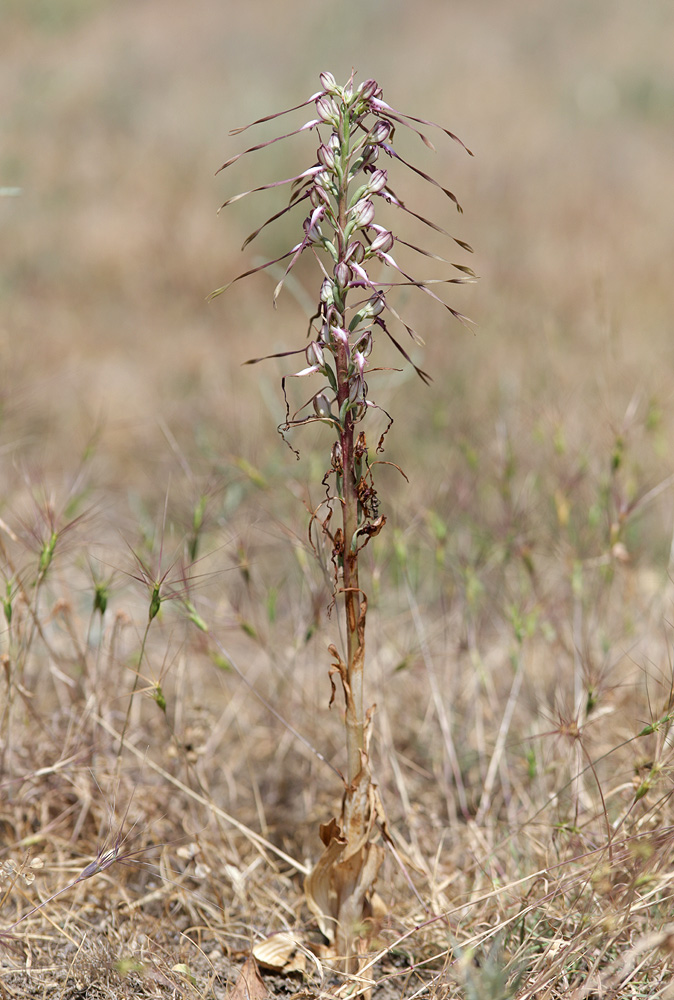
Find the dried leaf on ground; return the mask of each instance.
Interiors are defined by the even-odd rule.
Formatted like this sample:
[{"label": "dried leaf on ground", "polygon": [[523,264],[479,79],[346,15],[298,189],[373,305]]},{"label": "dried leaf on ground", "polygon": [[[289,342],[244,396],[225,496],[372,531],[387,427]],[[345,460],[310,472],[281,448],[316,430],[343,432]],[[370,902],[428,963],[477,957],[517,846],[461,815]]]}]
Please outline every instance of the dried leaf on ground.
[{"label": "dried leaf on ground", "polygon": [[258,970],[255,960],[251,955],[246,961],[233,988],[227,995],[227,1000],[268,1000],[270,995]]},{"label": "dried leaf on ground", "polygon": [[253,957],[263,966],[286,973],[297,972],[303,972],[306,968],[306,956],[301,949],[300,939],[291,932],[280,932],[256,944],[253,949]]}]

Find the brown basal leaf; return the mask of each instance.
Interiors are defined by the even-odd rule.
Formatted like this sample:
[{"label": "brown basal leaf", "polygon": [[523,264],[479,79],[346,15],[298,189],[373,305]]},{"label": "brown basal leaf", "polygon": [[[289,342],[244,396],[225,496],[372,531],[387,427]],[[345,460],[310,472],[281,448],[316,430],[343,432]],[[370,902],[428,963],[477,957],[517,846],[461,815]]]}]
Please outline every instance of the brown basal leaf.
[{"label": "brown basal leaf", "polygon": [[361,772],[345,794],[341,822],[334,819],[320,827],[320,833],[325,849],[305,883],[305,894],[308,906],[316,918],[319,928],[330,944],[330,951],[333,957],[343,957],[349,967],[354,956],[354,944],[364,931],[364,922],[372,916],[371,898],[384,855],[384,847],[375,841],[375,822],[386,823],[377,788],[372,781],[367,753],[363,751]]},{"label": "brown basal leaf", "polygon": [[233,988],[227,993],[227,1000],[269,1000],[270,995],[258,970],[255,960],[251,955],[246,961]]}]

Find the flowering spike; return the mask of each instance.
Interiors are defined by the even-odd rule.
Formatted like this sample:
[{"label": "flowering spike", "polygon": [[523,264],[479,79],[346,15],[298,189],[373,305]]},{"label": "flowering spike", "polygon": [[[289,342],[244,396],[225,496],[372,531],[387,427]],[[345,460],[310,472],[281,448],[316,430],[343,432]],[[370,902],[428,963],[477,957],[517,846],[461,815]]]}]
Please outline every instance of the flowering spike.
[{"label": "flowering spike", "polygon": [[[333,433],[330,466],[322,481],[327,493],[318,510],[328,510],[323,521],[315,511],[310,524],[322,526],[334,568],[335,593],[343,602],[346,626],[344,659],[334,650],[333,674],[341,679],[345,702],[347,766],[341,819],[324,827],[325,854],[306,883],[307,900],[333,950],[346,956],[347,971],[356,971],[353,935],[376,877],[384,848],[375,841],[383,816],[371,778],[368,745],[369,716],[363,704],[364,642],[367,600],[359,582],[358,554],[385,526],[362,425],[371,409],[379,408],[369,395],[370,361],[377,336],[386,337],[425,384],[431,381],[389,329],[390,319],[400,323],[417,346],[424,340],[403,319],[387,296],[388,290],[403,285],[417,288],[463,323],[467,320],[433,290],[434,286],[473,280],[473,271],[405,241],[376,221],[379,198],[470,252],[470,245],[407,206],[389,184],[389,171],[376,165],[383,150],[393,171],[400,165],[441,191],[462,211],[453,192],[398,154],[394,146],[397,127],[409,128],[432,150],[434,145],[416,125],[436,127],[433,123],[401,113],[386,103],[377,80],[367,79],[356,88],[352,77],[341,87],[330,72],[320,74],[321,90],[291,111],[313,104],[316,116],[298,129],[233,155],[220,169],[225,169],[243,156],[300,132],[315,131],[318,139],[315,163],[294,177],[262,185],[227,199],[222,208],[254,192],[290,185],[288,204],[247,237],[244,247],[267,225],[307,200],[312,208],[298,219],[303,238],[287,253],[241,274],[234,281],[286,260],[286,268],[273,293],[274,305],[291,270],[307,248],[318,263],[322,280],[316,310],[309,320],[309,346],[269,357],[304,354],[307,366],[282,378],[286,417],[278,429],[284,438],[289,429],[322,421]],[[422,280],[405,273],[392,254],[395,242],[463,272],[461,277]],[[306,402],[292,414],[287,392],[290,378],[316,377],[323,381]],[[347,860],[357,889],[349,893],[333,874]],[[395,271],[404,280],[384,281],[379,274],[381,265]],[[389,422],[376,447],[380,452],[393,419],[385,412]],[[341,514],[341,527],[330,527],[331,517]],[[254,125],[273,120],[278,114],[256,120]],[[461,142],[448,130],[438,126],[449,138]]]}]

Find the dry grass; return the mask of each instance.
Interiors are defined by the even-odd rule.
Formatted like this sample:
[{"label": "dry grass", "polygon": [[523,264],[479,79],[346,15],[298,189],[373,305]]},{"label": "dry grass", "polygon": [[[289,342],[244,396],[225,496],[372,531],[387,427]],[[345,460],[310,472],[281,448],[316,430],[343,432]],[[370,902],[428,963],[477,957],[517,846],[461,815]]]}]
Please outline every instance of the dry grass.
[{"label": "dry grass", "polygon": [[[467,209],[456,234],[475,245],[482,282],[459,302],[480,324],[475,338],[410,300],[406,307],[428,340],[423,362],[436,382],[420,392],[407,373],[383,379],[377,396],[396,416],[387,455],[405,468],[412,486],[383,470],[380,481],[391,528],[370,547],[370,700],[378,702],[374,760],[392,832],[366,980],[378,997],[548,998],[671,996],[672,784],[671,542],[672,528],[671,264],[674,205],[671,198],[672,14],[669,3],[528,4],[491,4],[343,5],[364,22],[355,30],[334,24],[326,40],[324,4],[284,3],[222,10],[220,5],[21,0],[2,7],[0,185],[22,187],[20,198],[1,198],[0,322],[0,595],[12,613],[0,632],[0,997],[223,997],[254,945],[276,931],[293,930],[305,946],[318,941],[302,899],[302,874],[319,854],[317,824],[333,814],[340,784],[326,762],[342,769],[338,710],[328,711],[329,586],[306,544],[306,515],[327,459],[321,433],[306,432],[299,464],[273,434],[283,410],[274,367],[240,370],[241,361],[303,338],[302,294],[272,315],[264,278],[208,306],[205,295],[242,268],[237,246],[256,223],[244,207],[217,221],[213,210],[226,197],[213,172],[232,150],[227,130],[304,94],[321,68],[376,76],[393,103],[447,123],[476,150],[476,160],[451,155],[443,170]],[[262,973],[274,995],[353,995],[353,986],[307,959],[305,974]],[[148,624],[155,583],[162,608]]]}]

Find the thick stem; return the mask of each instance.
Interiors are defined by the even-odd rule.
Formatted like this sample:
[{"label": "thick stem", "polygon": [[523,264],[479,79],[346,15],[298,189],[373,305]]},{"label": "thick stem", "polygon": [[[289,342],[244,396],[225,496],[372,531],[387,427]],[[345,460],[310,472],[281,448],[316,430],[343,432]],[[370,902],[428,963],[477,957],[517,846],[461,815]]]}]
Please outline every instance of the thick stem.
[{"label": "thick stem", "polygon": [[364,748],[363,686],[364,653],[359,626],[361,607],[358,572],[358,559],[354,541],[358,523],[358,502],[354,469],[354,432],[353,421],[349,413],[341,437],[344,472],[343,499],[343,522],[344,544],[343,570],[344,601],[347,641],[347,682],[351,696],[347,699],[345,716],[349,784],[353,784],[361,769],[361,752]]},{"label": "thick stem", "polygon": [[[361,594],[359,589],[357,548],[355,538],[358,525],[358,501],[354,454],[354,420],[352,412],[347,412],[340,433],[343,469],[343,487],[342,506],[344,542],[343,569],[344,602],[347,642],[347,691],[345,719],[349,785],[353,785],[361,769],[361,752],[364,748],[363,681],[364,654],[362,624],[359,629],[361,610]],[[337,237],[338,261],[344,261],[347,248],[344,235],[347,222],[348,194],[349,124],[342,118],[339,129],[342,153],[342,181],[338,195],[337,214],[338,218]],[[337,400],[339,409],[349,397],[350,387],[349,377],[350,355],[348,343],[341,343],[336,358]],[[344,316],[347,290],[340,287],[341,300],[340,311]]]}]

